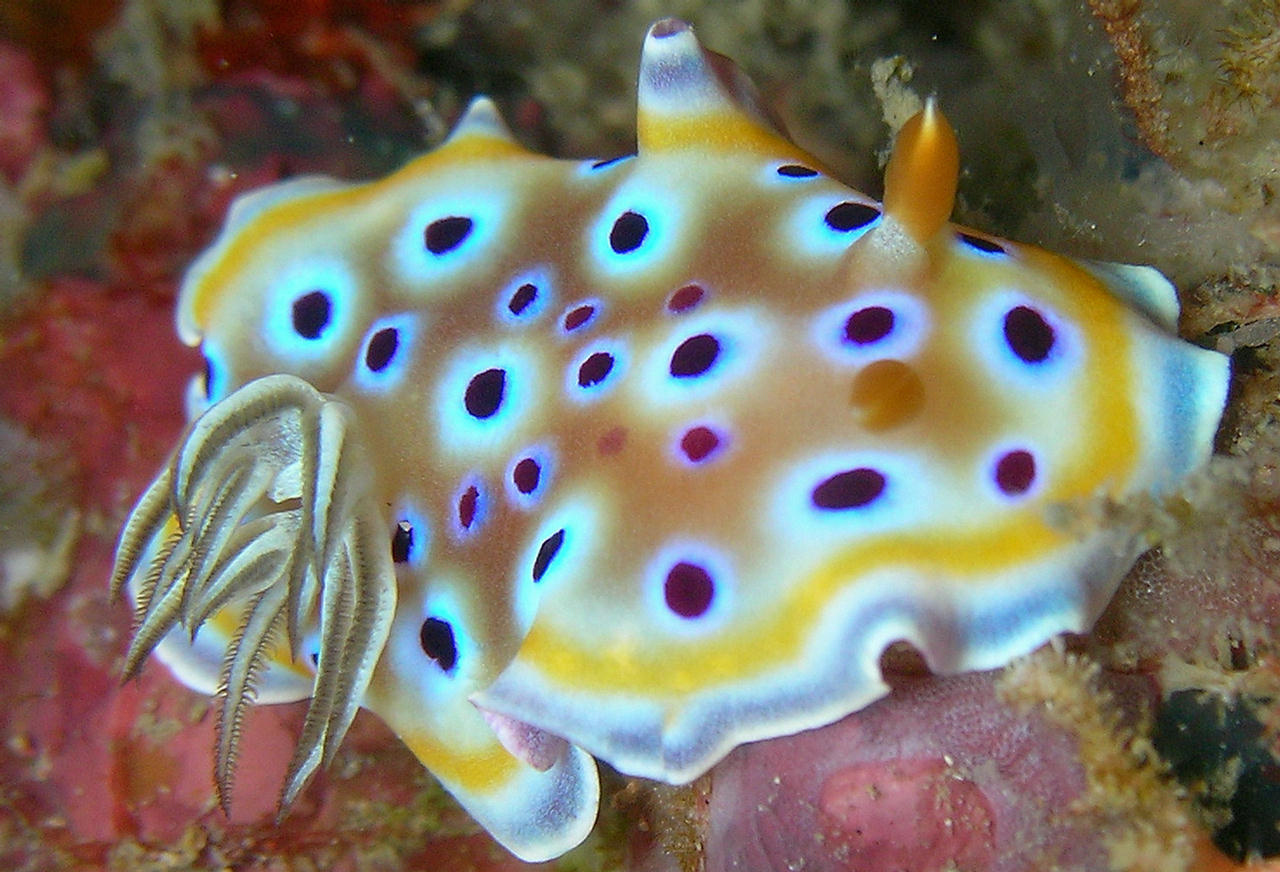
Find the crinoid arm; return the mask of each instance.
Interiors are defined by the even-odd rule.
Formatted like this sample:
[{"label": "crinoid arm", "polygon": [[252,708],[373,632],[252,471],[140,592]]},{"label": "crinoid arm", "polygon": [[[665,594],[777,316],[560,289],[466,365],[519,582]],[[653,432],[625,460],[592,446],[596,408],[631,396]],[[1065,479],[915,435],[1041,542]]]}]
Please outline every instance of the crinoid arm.
[{"label": "crinoid arm", "polygon": [[[153,651],[186,682],[219,698],[215,779],[220,803],[228,805],[244,713],[251,702],[311,697],[302,734],[282,792],[282,809],[294,799],[320,764],[330,761],[361,703],[390,626],[396,594],[391,558],[378,535],[380,516],[370,492],[372,471],[349,408],[291,375],[271,375],[249,383],[214,405],[190,426],[167,465],[140,499],[122,532],[111,580],[113,598],[128,588],[135,604],[134,630],[123,668],[125,678],[134,677]],[[303,636],[314,630],[315,650],[303,650]]]}]

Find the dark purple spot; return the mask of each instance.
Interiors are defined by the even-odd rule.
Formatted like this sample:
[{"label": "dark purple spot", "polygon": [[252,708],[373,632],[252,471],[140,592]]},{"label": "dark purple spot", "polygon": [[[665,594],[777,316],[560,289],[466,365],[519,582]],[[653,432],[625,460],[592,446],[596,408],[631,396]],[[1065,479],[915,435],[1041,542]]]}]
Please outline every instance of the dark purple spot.
[{"label": "dark purple spot", "polygon": [[643,242],[649,230],[647,219],[642,215],[633,211],[626,211],[614,223],[609,236],[610,246],[615,253],[624,254],[636,250]]},{"label": "dark purple spot", "polygon": [[1036,464],[1033,454],[1024,450],[1013,450],[1000,457],[995,466],[995,481],[1000,490],[1010,496],[1020,495],[1028,491],[1034,482],[1036,474]]},{"label": "dark purple spot", "polygon": [[400,521],[394,531],[391,546],[391,553],[394,563],[404,563],[408,561],[412,551],[414,536],[412,525],[407,521]]},{"label": "dark purple spot", "polygon": [[372,372],[380,372],[388,365],[396,352],[399,341],[397,328],[388,327],[380,330],[373,335],[366,350],[366,365]]},{"label": "dark purple spot", "polygon": [[497,367],[478,374],[472,378],[465,392],[464,403],[469,414],[478,419],[487,419],[498,411],[504,398],[506,377],[506,371]]},{"label": "dark purple spot", "polygon": [[319,655],[318,651],[312,651],[310,654],[310,659],[314,667],[318,667],[318,661]]},{"label": "dark purple spot", "polygon": [[317,339],[330,322],[332,306],[329,296],[325,292],[316,290],[305,294],[295,300],[292,306],[292,321],[295,332],[306,339]]},{"label": "dark purple spot", "polygon": [[538,290],[533,283],[524,283],[514,292],[508,303],[508,309],[512,314],[517,316],[522,315],[537,298]]},{"label": "dark purple spot", "polygon": [[705,294],[704,288],[694,282],[682,287],[673,293],[667,304],[668,310],[674,313],[681,313],[691,310],[701,302]]},{"label": "dark purple spot", "polygon": [[873,501],[882,494],[886,483],[884,475],[876,470],[869,468],[857,468],[836,474],[828,478],[815,487],[812,493],[812,500],[815,506],[821,509],[835,510],[862,507]]},{"label": "dark purple spot", "polygon": [[689,29],[689,25],[677,18],[664,18],[654,23],[650,32],[654,39],[664,39],[684,32]]},{"label": "dark purple spot", "polygon": [[1012,309],[1006,314],[1004,322],[1004,335],[1011,350],[1023,361],[1029,363],[1039,363],[1046,359],[1053,347],[1055,339],[1054,331],[1041,314],[1030,307],[1019,306]]},{"label": "dark purple spot", "polygon": [[532,458],[524,457],[514,467],[512,475],[513,482],[519,493],[527,495],[533,493],[539,485],[541,474],[541,468],[537,461]]},{"label": "dark purple spot", "polygon": [[616,426],[601,435],[597,441],[597,451],[602,456],[609,456],[619,453],[625,445],[627,434],[626,427]]},{"label": "dark purple spot", "polygon": [[700,463],[714,453],[720,446],[720,437],[711,429],[705,426],[695,426],[684,433],[680,441],[680,449],[692,463]]},{"label": "dark purple spot", "polygon": [[865,226],[879,217],[880,213],[876,208],[865,204],[853,202],[843,202],[833,207],[826,213],[825,220],[827,224],[831,229],[842,232],[852,231]]},{"label": "dark purple spot", "polygon": [[590,169],[595,170],[606,168],[630,157],[632,155],[620,155],[615,157],[607,159],[597,160],[590,165]]},{"label": "dark purple spot", "polygon": [[436,255],[444,254],[460,245],[473,229],[473,222],[471,218],[459,216],[452,216],[439,219],[429,224],[424,233],[424,240],[427,250]]},{"label": "dark purple spot", "polygon": [[586,324],[595,316],[596,310],[595,306],[590,304],[585,304],[576,307],[568,312],[564,317],[563,322],[564,331],[573,331],[578,329]]},{"label": "dark purple spot", "polygon": [[614,358],[612,354],[605,352],[594,352],[579,367],[577,380],[580,387],[585,388],[595,386],[605,379],[611,371],[614,365]]},{"label": "dark purple spot", "polygon": [[673,353],[670,364],[670,372],[672,376],[683,378],[699,376],[708,371],[715,363],[720,351],[720,343],[715,337],[708,334],[699,334],[683,341]]},{"label": "dark purple spot", "polygon": [[859,345],[869,344],[881,340],[892,331],[896,317],[891,309],[881,306],[870,306],[851,313],[845,324],[845,337],[847,341]]},{"label": "dark purple spot", "polygon": [[435,617],[425,619],[420,631],[420,644],[425,654],[437,662],[441,669],[448,673],[456,666],[458,653],[453,631],[449,622]]},{"label": "dark purple spot", "polygon": [[664,595],[667,606],[676,614],[684,618],[696,618],[702,616],[710,608],[715,592],[714,582],[707,570],[695,564],[681,562],[674,565],[668,573],[664,586]]},{"label": "dark purple spot", "polygon": [[553,559],[557,554],[563,543],[565,532],[562,528],[543,541],[536,556],[532,569],[532,578],[535,583],[540,582]]},{"label": "dark purple spot", "polygon": [[214,371],[214,365],[211,359],[207,355],[203,359],[204,385],[204,393],[206,399],[212,399],[213,393]]},{"label": "dark purple spot", "polygon": [[958,235],[961,241],[971,247],[979,251],[986,253],[1004,253],[1005,250],[1003,246],[993,241],[960,231]]},{"label": "dark purple spot", "polygon": [[777,175],[789,178],[811,178],[818,175],[817,171],[805,166],[794,164],[788,164],[777,167]]},{"label": "dark purple spot", "polygon": [[458,509],[458,517],[460,526],[464,529],[470,529],[476,518],[480,494],[478,488],[472,484],[459,496]]}]

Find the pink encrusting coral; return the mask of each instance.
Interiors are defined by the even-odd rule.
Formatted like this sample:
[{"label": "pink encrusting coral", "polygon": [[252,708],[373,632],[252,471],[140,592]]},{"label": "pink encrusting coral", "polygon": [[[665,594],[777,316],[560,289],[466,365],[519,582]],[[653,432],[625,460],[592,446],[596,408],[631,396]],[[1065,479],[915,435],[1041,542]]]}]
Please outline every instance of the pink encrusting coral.
[{"label": "pink encrusting coral", "polygon": [[1078,655],[1046,649],[997,673],[941,678],[901,678],[888,697],[830,727],[786,739],[758,743],[735,750],[713,774],[706,851],[707,870],[802,868],[835,872],[869,869],[989,872],[1049,869],[1112,870],[1180,869],[1202,872],[1240,868],[1210,843],[1186,794],[1173,785],[1146,737],[1162,695],[1156,676],[1104,673]]},{"label": "pink encrusting coral", "polygon": [[[998,872],[1047,868],[1107,869],[1108,855],[1099,816],[1086,810],[1087,777],[1077,736],[1038,713],[1008,703],[1000,697],[998,673],[939,679],[905,679],[883,700],[827,729],[739,748],[714,772],[708,843],[708,870],[802,868],[817,870],[901,869],[937,872],[953,869]],[[1136,689],[1150,693],[1139,679]]]},{"label": "pink encrusting coral", "polygon": [[45,144],[47,114],[50,108],[49,94],[30,57],[16,45],[0,40],[0,119],[0,175],[12,184],[22,177],[33,158]]}]

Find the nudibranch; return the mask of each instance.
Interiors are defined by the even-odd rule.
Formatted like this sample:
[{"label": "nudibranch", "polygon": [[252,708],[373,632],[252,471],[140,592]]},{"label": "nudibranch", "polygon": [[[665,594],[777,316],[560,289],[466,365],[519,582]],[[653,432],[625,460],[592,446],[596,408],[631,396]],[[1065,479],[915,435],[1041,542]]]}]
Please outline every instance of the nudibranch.
[{"label": "nudibranch", "polygon": [[379,182],[294,179],[240,198],[218,240],[189,269],[178,300],[177,329],[208,361],[187,399],[193,421],[123,529],[111,586],[133,595],[137,619],[124,670],[133,675],[153,650],[184,683],[220,698],[214,780],[225,803],[246,704],[311,698],[281,800],[285,807],[335,751],[360,706],[382,717],[461,804],[506,847],[525,860],[558,856],[591,830],[600,794],[593,755],[630,775],[687,783],[739,744],[828,724],[885,694],[878,658],[896,639],[911,643],[939,673],[996,668],[1062,632],[1087,630],[1144,544],[1129,530],[1066,531],[1048,519],[1054,505],[1169,491],[1207,458],[1226,397],[1228,359],[1179,340],[1176,290],[1151,267],[1079,262],[950,224],[959,163],[953,130],[932,101],[896,135],[881,204],[839,183],[767,121],[725,60],[702,49],[685,22],[661,20],[646,35],[639,76],[637,154],[615,160],[565,161],[532,154],[515,143],[487,99],[477,99],[445,143]]}]

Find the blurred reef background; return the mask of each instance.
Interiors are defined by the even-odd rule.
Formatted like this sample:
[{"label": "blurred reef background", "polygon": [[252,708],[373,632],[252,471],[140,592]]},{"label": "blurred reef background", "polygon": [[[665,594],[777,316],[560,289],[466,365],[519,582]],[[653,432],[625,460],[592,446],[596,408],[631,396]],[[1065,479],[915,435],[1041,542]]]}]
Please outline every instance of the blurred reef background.
[{"label": "blurred reef background", "polygon": [[1280,762],[1280,137],[1280,3],[1275,0],[951,0],[773,0],[593,2],[327,0],[4,0],[0,18],[0,867],[13,870],[460,870],[520,868],[461,812],[376,719],[361,717],[337,760],[278,825],[274,802],[303,712],[296,705],[257,710],[249,719],[232,817],[217,812],[211,785],[212,709],[154,665],[128,687],[118,681],[130,610],[106,602],[106,581],[119,524],[181,430],[183,386],[201,361],[174,336],[171,307],[181,270],[211,239],[237,193],[304,172],[373,179],[440,141],[473,94],[489,93],[526,146],[562,157],[615,156],[633,148],[635,80],[640,42],[650,21],[670,14],[692,21],[703,43],[742,65],[797,141],[853,185],[875,196],[891,134],[927,96],[935,94],[958,132],[963,160],[957,221],[1074,256],[1157,265],[1181,288],[1184,337],[1234,356],[1233,392],[1213,465],[1177,498],[1156,504],[1084,506],[1064,523],[1135,525],[1163,544],[1139,563],[1091,635],[1063,640],[998,672],[935,679],[906,650],[885,655],[894,693],[830,728],[740,748],[697,784],[675,789],[606,773],[602,820],[589,842],[549,868],[683,870],[1280,870]]}]

